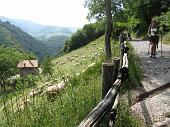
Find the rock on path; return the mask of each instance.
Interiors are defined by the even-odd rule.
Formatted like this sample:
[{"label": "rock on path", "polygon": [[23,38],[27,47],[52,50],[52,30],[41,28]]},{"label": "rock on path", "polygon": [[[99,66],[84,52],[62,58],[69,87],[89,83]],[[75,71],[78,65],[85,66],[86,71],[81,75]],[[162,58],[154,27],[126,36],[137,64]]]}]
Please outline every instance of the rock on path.
[{"label": "rock on path", "polygon": [[[162,47],[163,50],[161,58],[161,47],[159,43],[159,47],[157,51],[157,57],[156,59],[152,58],[149,57],[148,52],[148,47],[149,42],[147,41],[133,41],[129,43],[131,43],[140,59],[141,59],[141,63],[144,75],[144,77],[142,83],[145,90],[146,91],[150,91],[163,85],[170,83],[170,46],[164,45]],[[154,96],[147,98],[141,102],[137,103],[131,107],[132,111],[137,115],[143,119],[147,126],[152,127],[170,127],[170,116],[166,115],[170,113],[170,88],[169,88],[161,92]]]}]

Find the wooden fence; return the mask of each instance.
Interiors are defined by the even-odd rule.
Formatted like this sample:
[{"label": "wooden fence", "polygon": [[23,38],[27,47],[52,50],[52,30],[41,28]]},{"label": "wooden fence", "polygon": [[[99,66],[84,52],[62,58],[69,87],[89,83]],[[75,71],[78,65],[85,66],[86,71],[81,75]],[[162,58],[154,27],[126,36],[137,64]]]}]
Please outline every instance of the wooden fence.
[{"label": "wooden fence", "polygon": [[[78,126],[79,127],[94,127],[98,126],[98,125],[106,115],[108,115],[110,119],[109,126],[114,126],[114,122],[116,117],[116,110],[118,105],[119,99],[119,93],[122,82],[126,80],[128,76],[128,51],[129,49],[126,44],[126,41],[123,35],[120,35],[119,39],[120,45],[120,59],[115,59],[114,58],[113,63],[103,63],[102,78],[103,76],[102,85],[102,99],[97,105],[82,121]],[[119,68],[119,62],[121,67]],[[118,73],[119,70],[119,75]]]}]

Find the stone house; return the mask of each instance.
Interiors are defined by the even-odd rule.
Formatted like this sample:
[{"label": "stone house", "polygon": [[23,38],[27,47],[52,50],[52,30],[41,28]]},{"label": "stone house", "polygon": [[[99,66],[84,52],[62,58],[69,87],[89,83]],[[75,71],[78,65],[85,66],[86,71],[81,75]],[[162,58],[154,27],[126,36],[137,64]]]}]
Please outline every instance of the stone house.
[{"label": "stone house", "polygon": [[19,75],[20,73],[21,78],[23,76],[25,76],[29,74],[38,74],[39,73],[38,68],[38,60],[22,60],[24,61],[20,61],[17,66],[17,68],[21,69],[20,70]]}]

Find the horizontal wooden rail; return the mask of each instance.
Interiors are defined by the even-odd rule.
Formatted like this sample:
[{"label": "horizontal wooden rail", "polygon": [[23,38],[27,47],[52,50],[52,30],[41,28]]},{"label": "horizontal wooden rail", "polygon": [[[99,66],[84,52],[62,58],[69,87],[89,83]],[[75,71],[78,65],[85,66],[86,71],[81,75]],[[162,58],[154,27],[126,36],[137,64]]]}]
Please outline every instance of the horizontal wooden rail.
[{"label": "horizontal wooden rail", "polygon": [[128,69],[127,71],[128,66],[128,62],[127,55],[124,55],[122,68],[120,69],[121,75],[114,83],[111,87],[111,88],[106,95],[98,104],[87,116],[79,125],[78,127],[93,127],[97,126],[97,124],[101,118],[103,116],[111,109],[114,104],[115,100],[120,88],[122,81],[123,81],[127,78],[128,74]]},{"label": "horizontal wooden rail", "polygon": [[93,127],[93,126],[98,119],[104,114],[102,113],[109,109],[111,108],[111,107],[114,103],[116,96],[121,84],[121,79],[117,79],[114,84],[113,84],[111,88],[106,95],[101,101],[87,116],[80,124],[79,127]]}]

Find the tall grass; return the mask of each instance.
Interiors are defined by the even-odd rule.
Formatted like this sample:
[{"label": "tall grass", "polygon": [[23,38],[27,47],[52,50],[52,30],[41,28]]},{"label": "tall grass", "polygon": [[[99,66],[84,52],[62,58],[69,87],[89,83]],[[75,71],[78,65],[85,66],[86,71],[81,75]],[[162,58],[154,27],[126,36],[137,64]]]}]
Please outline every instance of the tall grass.
[{"label": "tall grass", "polygon": [[123,87],[122,86],[121,90],[123,93],[129,90],[132,90],[139,86],[141,86],[142,76],[143,78],[143,73],[142,71],[139,57],[137,56],[132,46],[130,45],[128,45],[130,48],[129,54],[128,54],[129,68],[128,66],[129,74],[128,79],[124,82]]},{"label": "tall grass", "polygon": [[136,117],[132,116],[132,114],[130,112],[129,108],[130,108],[125,101],[121,102],[120,103],[117,110],[117,115],[115,125],[115,127],[144,127],[142,124]]},{"label": "tall grass", "polygon": [[56,97],[54,102],[49,102],[46,97],[47,96],[41,96],[34,98],[34,104],[32,104],[26,108],[22,111],[18,111],[17,113],[10,112],[7,108],[4,112],[4,116],[0,125],[4,127],[35,127],[33,126],[40,127],[73,127],[79,124],[82,119],[92,110],[99,101],[101,97],[101,62],[99,62],[95,66],[90,68],[80,75],[81,76],[76,77],[72,77],[67,84],[65,91],[58,93],[60,94]]},{"label": "tall grass", "polygon": [[[170,45],[170,32],[166,33],[163,37],[163,40],[159,40],[162,41],[163,41],[163,43]],[[161,38],[160,37],[160,39],[161,39]]]}]

